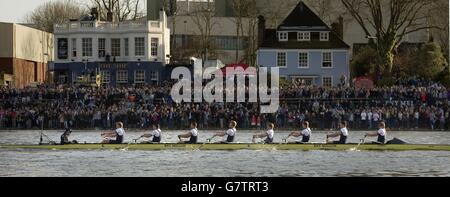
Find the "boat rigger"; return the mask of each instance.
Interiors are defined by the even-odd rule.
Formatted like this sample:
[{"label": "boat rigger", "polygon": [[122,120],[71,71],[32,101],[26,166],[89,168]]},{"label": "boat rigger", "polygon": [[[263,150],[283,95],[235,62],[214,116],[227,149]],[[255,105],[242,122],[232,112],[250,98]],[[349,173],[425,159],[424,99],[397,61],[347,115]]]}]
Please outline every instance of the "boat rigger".
[{"label": "boat rigger", "polygon": [[450,151],[450,145],[426,144],[388,144],[384,145],[378,144],[322,144],[318,143],[304,144],[263,144],[243,143],[221,144],[185,144],[168,143],[164,144],[79,144],[57,145],[0,145],[0,149],[33,149],[40,150],[38,149],[51,150],[141,150],[146,151],[175,150],[200,150],[223,151],[248,150],[270,150],[293,151],[329,150],[340,151],[354,150],[357,146],[357,150],[368,151]]}]

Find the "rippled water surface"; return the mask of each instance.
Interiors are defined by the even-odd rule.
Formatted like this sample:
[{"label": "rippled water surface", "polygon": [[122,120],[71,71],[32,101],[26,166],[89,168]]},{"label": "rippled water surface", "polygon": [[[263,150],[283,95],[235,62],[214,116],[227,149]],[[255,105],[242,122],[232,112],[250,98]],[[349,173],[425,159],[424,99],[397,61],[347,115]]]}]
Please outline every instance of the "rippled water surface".
[{"label": "rippled water surface", "polygon": [[[117,151],[110,150],[90,151],[13,150],[0,149],[0,176],[76,176],[100,176],[104,177],[117,176],[131,177],[140,176],[148,177],[161,176],[167,177],[180,176],[185,177],[198,176],[203,177],[208,176],[231,176],[235,177],[250,176],[343,176],[450,176],[450,152],[432,152],[416,151],[394,152],[344,151],[251,151],[247,150],[233,151]],[[440,144],[450,144],[450,132],[392,132],[388,138],[398,137],[411,143]],[[0,136],[0,144],[36,144],[39,139],[39,131],[1,131]],[[70,137],[81,142],[93,143],[101,140],[99,131],[86,132],[76,131]],[[251,142],[252,131],[239,131],[238,142]],[[164,136],[164,142],[177,142],[176,136],[181,132],[166,132]],[[320,142],[325,141],[324,132],[316,132],[311,141]],[[352,131],[349,141],[356,142],[365,133]],[[60,132],[52,131],[46,131],[47,135],[54,140],[59,139]],[[127,135],[127,142],[143,133],[130,131]],[[214,132],[203,132],[200,136],[200,142],[211,136]],[[278,141],[285,136],[287,132],[277,133]]]}]

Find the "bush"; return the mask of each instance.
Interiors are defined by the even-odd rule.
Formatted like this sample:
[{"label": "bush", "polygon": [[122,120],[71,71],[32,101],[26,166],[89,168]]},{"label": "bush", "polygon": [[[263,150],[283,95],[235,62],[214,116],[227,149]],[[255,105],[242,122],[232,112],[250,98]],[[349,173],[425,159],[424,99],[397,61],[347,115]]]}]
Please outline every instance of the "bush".
[{"label": "bush", "polygon": [[381,78],[381,79],[377,81],[377,85],[382,87],[391,86],[395,85],[395,84],[397,80],[395,77],[385,77]]},{"label": "bush", "polygon": [[431,80],[436,79],[440,73],[444,71],[448,64],[448,63],[443,54],[442,51],[438,45],[434,43],[427,43],[419,50],[416,56],[415,60],[414,71],[417,75],[426,79]]},{"label": "bush", "polygon": [[436,81],[439,82],[447,87],[449,87],[450,89],[450,74],[449,67],[447,67],[444,71],[440,72],[436,77]]},{"label": "bush", "polygon": [[351,62],[350,67],[352,75],[351,77],[354,78],[358,77],[371,75],[375,72],[377,55],[376,57],[376,50],[369,46],[365,46],[367,47],[363,47],[360,51],[358,51]]}]

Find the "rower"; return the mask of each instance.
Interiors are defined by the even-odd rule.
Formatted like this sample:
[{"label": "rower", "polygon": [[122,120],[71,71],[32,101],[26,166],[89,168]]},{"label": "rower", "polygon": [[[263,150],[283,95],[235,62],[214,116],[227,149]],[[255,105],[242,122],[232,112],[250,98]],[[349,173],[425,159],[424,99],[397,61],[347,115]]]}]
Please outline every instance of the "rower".
[{"label": "rower", "polygon": [[237,131],[236,129],[237,123],[236,121],[231,121],[229,124],[229,129],[225,132],[219,132],[214,135],[213,138],[217,136],[218,137],[225,137],[226,135],[226,140],[224,141],[218,142],[224,144],[232,143],[234,142]]},{"label": "rower", "polygon": [[310,136],[311,138],[312,131],[309,126],[310,125],[308,121],[304,121],[302,125],[304,129],[301,131],[293,132],[290,134],[289,134],[288,138],[292,136],[295,137],[302,137],[302,140],[300,141],[296,141],[292,143],[298,144],[302,144],[307,143],[310,141]]},{"label": "rower", "polygon": [[141,138],[152,138],[152,140],[148,143],[160,143],[161,141],[161,131],[160,126],[159,124],[155,124],[151,127],[153,127],[153,131],[150,132],[150,133],[142,135]]},{"label": "rower", "polygon": [[[180,143],[189,144],[196,144],[198,141],[198,133],[197,124],[196,122],[192,122],[190,125],[190,131],[188,133],[181,135],[178,136]],[[189,140],[187,141],[182,141],[182,138],[186,138],[185,139],[189,138]]]},{"label": "rower", "polygon": [[274,129],[275,125],[272,123],[268,123],[267,125],[268,129],[265,133],[257,134],[253,136],[253,139],[260,138],[265,138],[264,143],[269,143],[267,144],[273,143],[274,135]]},{"label": "rower", "polygon": [[116,130],[111,132],[102,133],[101,136],[105,138],[115,138],[114,140],[110,139],[106,139],[101,142],[103,144],[122,144],[124,140],[125,132],[124,128],[123,127],[123,123],[121,122],[117,122],[116,125]]},{"label": "rower", "polygon": [[376,132],[370,132],[365,135],[365,139],[367,137],[378,137],[376,142],[373,142],[373,144],[385,144],[386,140],[386,135],[385,122],[380,122],[378,126],[379,128],[380,129]]},{"label": "rower", "polygon": [[[335,132],[336,133],[327,134],[327,143],[338,144],[346,144],[347,139],[348,135],[347,122],[343,121],[339,123],[339,131]],[[328,142],[329,137],[330,138],[334,138],[336,137],[340,137],[339,141],[336,141]]]},{"label": "rower", "polygon": [[60,139],[61,141],[60,140],[60,145],[71,144],[77,144],[79,143],[75,140],[71,141],[69,141],[69,136],[70,136],[72,132],[70,128],[66,128],[65,132],[61,135]]}]

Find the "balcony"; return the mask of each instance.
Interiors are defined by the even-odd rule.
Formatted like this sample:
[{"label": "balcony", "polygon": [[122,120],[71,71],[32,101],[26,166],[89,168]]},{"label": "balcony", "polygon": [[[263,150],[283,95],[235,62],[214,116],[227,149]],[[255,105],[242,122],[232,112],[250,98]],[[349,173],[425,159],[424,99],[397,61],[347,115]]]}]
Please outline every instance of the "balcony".
[{"label": "balcony", "polygon": [[[54,25],[55,33],[59,33],[82,32],[100,32],[104,31],[106,32],[113,31],[131,31],[136,30],[147,31],[149,30],[147,22],[139,21],[133,21],[117,23],[98,21],[75,21],[77,22],[72,22],[61,24]],[[154,22],[150,22],[153,30],[154,27]],[[159,28],[159,22],[158,25]]]}]

